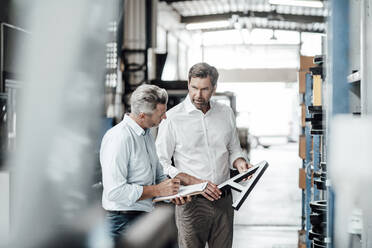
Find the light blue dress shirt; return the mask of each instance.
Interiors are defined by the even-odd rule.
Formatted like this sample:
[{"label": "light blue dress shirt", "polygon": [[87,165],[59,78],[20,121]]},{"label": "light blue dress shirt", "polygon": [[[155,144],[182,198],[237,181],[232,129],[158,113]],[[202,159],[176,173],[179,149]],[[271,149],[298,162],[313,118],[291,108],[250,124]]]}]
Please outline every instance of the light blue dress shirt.
[{"label": "light blue dress shirt", "polygon": [[102,204],[104,209],[109,210],[133,210],[149,212],[153,210],[153,206],[152,199],[138,200],[141,196],[143,191],[143,186],[158,184],[167,178],[160,163],[157,155],[153,136],[151,134],[149,129],[144,130],[131,118],[126,114],[124,119],[118,124],[106,132],[101,143],[100,156],[100,160],[102,171],[103,189]]}]

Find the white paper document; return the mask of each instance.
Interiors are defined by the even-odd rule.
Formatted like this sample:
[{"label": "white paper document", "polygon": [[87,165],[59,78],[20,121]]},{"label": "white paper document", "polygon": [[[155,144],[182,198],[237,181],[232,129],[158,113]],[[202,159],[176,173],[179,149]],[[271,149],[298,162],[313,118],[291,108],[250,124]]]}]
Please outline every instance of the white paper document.
[{"label": "white paper document", "polygon": [[153,199],[153,202],[156,202],[161,201],[175,199],[173,198],[190,195],[194,195],[202,193],[206,187],[208,183],[206,182],[203,183],[185,186],[180,186],[179,191],[177,194],[169,196],[157,197]]}]

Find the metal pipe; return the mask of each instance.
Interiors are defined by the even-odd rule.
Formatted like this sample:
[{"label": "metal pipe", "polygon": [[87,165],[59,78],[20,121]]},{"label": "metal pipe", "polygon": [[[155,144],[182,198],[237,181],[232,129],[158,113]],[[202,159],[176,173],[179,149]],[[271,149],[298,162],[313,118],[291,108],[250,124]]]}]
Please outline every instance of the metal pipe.
[{"label": "metal pipe", "polygon": [[360,66],[361,74],[360,93],[361,112],[363,115],[368,113],[367,112],[366,96],[367,91],[366,86],[367,88],[367,81],[366,52],[366,34],[367,30],[366,23],[366,8],[368,4],[366,0],[362,0],[361,2],[360,21],[360,50],[361,48],[360,55]]},{"label": "metal pipe", "polygon": [[[21,20],[30,24],[34,40],[24,54],[18,54],[18,60],[25,75],[22,98],[19,106],[17,128],[22,135],[17,140],[17,153],[13,154],[14,164],[12,174],[12,210],[14,218],[11,222],[12,230],[10,247],[50,247],[52,243],[67,247],[84,247],[89,242],[88,235],[80,235],[81,233],[90,234],[93,243],[98,244],[101,236],[94,233],[103,219],[96,213],[90,213],[90,207],[99,209],[98,203],[91,203],[94,193],[91,189],[95,166],[98,162],[95,153],[99,140],[101,118],[103,111],[103,99],[105,67],[105,44],[107,40],[107,24],[111,5],[98,0],[66,1],[51,1],[35,0],[28,12],[27,19]],[[86,219],[94,222],[89,222],[79,219],[89,212]]]},{"label": "metal pipe", "polygon": [[360,21],[361,29],[361,35],[360,39],[361,45],[361,110],[362,114],[368,114],[368,115],[372,114],[372,97],[370,97],[372,92],[372,73],[369,69],[372,63],[370,57],[372,53],[371,49],[372,47],[369,43],[372,39],[372,32],[369,30],[372,23],[371,12],[371,5],[370,7],[371,2],[367,0],[363,0],[361,3],[361,17]]}]

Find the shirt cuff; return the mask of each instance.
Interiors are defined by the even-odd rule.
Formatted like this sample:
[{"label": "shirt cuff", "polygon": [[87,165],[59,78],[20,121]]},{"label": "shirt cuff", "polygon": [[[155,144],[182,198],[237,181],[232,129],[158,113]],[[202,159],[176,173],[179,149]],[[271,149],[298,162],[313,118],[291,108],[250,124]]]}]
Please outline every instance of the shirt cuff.
[{"label": "shirt cuff", "polygon": [[143,186],[134,184],[133,185],[135,188],[135,197],[136,197],[134,202],[137,202],[140,198],[142,196],[143,190]]},{"label": "shirt cuff", "polygon": [[169,166],[168,171],[167,175],[168,174],[171,178],[173,178],[178,175],[181,171],[177,169],[177,168],[173,166]]}]

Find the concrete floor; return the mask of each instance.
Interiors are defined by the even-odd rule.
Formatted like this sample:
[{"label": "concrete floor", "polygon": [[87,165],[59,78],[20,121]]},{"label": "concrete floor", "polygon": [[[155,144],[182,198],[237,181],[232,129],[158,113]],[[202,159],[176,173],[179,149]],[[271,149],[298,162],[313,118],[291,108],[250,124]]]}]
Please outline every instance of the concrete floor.
[{"label": "concrete floor", "polygon": [[278,142],[267,150],[260,147],[251,151],[251,162],[254,164],[264,160],[268,161],[269,167],[239,211],[235,212],[234,240],[233,247],[236,248],[293,248],[297,247],[298,237],[297,233],[300,228],[301,222],[301,191],[298,187],[298,170],[301,165],[301,161],[298,155],[298,143],[293,143]]}]

